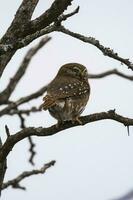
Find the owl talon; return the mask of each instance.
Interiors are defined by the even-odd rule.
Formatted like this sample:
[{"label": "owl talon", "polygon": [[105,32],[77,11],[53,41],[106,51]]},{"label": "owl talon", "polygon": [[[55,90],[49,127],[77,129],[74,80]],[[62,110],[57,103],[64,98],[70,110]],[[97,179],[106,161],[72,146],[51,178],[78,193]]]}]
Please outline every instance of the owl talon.
[{"label": "owl talon", "polygon": [[82,121],[77,117],[78,118],[76,118],[72,120],[72,124],[75,124],[73,123],[78,122],[78,124],[83,125]]},{"label": "owl talon", "polygon": [[56,126],[56,128],[59,128],[59,125],[61,124],[57,123]]},{"label": "owl talon", "polygon": [[58,128],[65,123],[62,121],[58,121],[56,125],[56,128]]}]

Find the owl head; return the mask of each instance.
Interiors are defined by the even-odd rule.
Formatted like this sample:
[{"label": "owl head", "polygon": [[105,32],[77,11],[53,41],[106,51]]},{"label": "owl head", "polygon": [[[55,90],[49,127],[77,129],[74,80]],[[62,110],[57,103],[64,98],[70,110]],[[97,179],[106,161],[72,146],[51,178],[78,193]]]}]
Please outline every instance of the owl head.
[{"label": "owl head", "polygon": [[88,80],[88,73],[86,67],[81,64],[77,63],[70,63],[63,65],[59,70],[57,76],[66,76],[76,78],[82,80],[80,79],[84,80]]}]

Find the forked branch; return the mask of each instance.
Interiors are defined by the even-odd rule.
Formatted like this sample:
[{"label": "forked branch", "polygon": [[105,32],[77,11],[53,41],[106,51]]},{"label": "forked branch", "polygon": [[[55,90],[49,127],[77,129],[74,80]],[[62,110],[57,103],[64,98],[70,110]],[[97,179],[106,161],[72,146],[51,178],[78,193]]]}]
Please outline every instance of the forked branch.
[{"label": "forked branch", "polygon": [[20,182],[26,178],[27,178],[33,175],[43,174],[47,171],[46,170],[52,166],[54,166],[54,165],[56,161],[54,160],[51,161],[45,164],[44,165],[42,168],[29,171],[26,171],[21,174],[15,178],[4,183],[3,182],[2,189],[2,190],[5,189],[10,186],[13,188],[18,189],[26,190],[26,187],[20,185]]},{"label": "forked branch", "polygon": [[10,79],[9,83],[6,88],[6,89],[3,90],[0,94],[0,105],[2,104],[6,104],[8,101],[11,95],[15,89],[17,85],[26,72],[27,69],[31,60],[33,57],[38,51],[40,49],[48,42],[50,41],[51,37],[45,36],[47,37],[45,37],[38,42],[38,44],[30,49],[29,50],[26,54],[20,66],[14,76]]},{"label": "forked branch", "polygon": [[43,87],[36,92],[33,93],[27,96],[21,98],[15,102],[11,102],[10,104],[0,111],[0,116],[1,116],[5,115],[9,113],[9,115],[11,111],[15,109],[20,105],[28,102],[41,96],[46,92],[47,88],[47,86],[45,86]]}]

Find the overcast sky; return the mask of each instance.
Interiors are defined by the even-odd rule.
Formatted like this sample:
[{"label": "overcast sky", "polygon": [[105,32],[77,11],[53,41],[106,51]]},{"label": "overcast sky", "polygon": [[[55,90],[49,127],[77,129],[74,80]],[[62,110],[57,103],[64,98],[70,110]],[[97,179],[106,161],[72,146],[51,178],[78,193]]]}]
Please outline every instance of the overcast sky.
[{"label": "overcast sky", "polygon": [[[116,122],[109,120],[106,120],[88,124],[83,127],[78,127],[63,131],[51,137],[35,138],[37,154],[35,158],[36,165],[35,168],[41,167],[44,163],[54,159],[57,161],[56,165],[48,170],[46,174],[30,177],[21,183],[28,188],[26,192],[20,190],[10,189],[4,190],[2,200],[12,199],[15,200],[22,199],[29,200],[44,199],[51,200],[55,199],[60,200],[89,200],[111,200],[133,189],[133,128],[130,127],[131,136],[128,138],[126,128],[122,125]],[[89,72],[93,73],[97,73],[116,68],[121,71],[128,74],[133,74],[127,67],[112,59],[104,56],[99,50],[90,45],[60,33],[51,33],[52,39],[32,60],[26,74],[19,84],[15,92],[12,96],[12,100],[16,100],[35,91],[52,80],[61,65],[70,62],[78,62],[86,66]],[[133,14],[133,0],[114,0],[110,1],[102,0],[101,1],[95,0],[86,1],[78,0],[74,0],[72,6],[67,10],[70,11],[79,5],[81,9],[79,13],[66,21],[64,25],[71,30],[88,36],[92,36],[99,40],[104,45],[114,49],[119,55],[132,60],[133,52],[133,28],[132,24]],[[83,115],[103,111],[107,111],[115,108],[117,113],[129,117],[133,118],[133,111],[132,107],[133,97],[133,84],[129,81],[115,76],[111,76],[100,80],[90,80],[91,90],[91,97]],[[29,157],[28,149],[29,147],[26,139],[15,146],[8,158],[8,167],[6,180],[13,178],[23,171],[33,169],[27,161]],[[2,0],[0,8],[0,17],[1,21],[0,36],[2,36],[10,24],[16,11],[22,0],[11,1],[7,0]],[[0,90],[4,89],[9,80],[17,69],[27,50],[37,42],[37,40],[29,46],[17,52],[8,65],[0,81]],[[32,114],[27,120],[27,126],[40,126],[47,127],[57,122],[50,116],[48,112],[40,112],[42,113]],[[8,118],[7,116],[0,119],[0,131],[3,141],[5,140],[4,126],[7,124],[13,134],[19,130],[19,121],[16,117]],[[53,0],[40,0],[33,17],[37,17],[52,4]],[[42,101],[40,97],[37,101],[33,101],[22,106],[28,108],[34,105],[40,105]]]}]

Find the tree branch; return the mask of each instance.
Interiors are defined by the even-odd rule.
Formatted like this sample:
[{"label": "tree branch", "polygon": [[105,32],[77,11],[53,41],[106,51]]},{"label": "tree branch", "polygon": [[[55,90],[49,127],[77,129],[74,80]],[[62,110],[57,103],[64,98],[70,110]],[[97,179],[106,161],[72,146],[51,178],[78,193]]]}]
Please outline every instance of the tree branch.
[{"label": "tree branch", "polygon": [[32,111],[33,113],[36,112],[40,112],[41,110],[40,106],[39,108],[33,107],[29,108],[31,109],[26,109],[18,110],[20,109],[15,109],[9,110],[11,111],[7,114],[9,115],[13,115],[24,114],[28,116],[28,114],[29,116]]},{"label": "tree branch", "polygon": [[52,32],[55,31],[62,21],[66,21],[65,20],[79,12],[79,5],[75,10],[70,13],[69,13],[65,15],[63,14],[61,15],[56,19],[54,24],[52,25],[50,25],[40,30],[38,30],[34,33],[28,35],[24,37],[19,39],[13,43],[12,44],[4,45],[1,44],[0,47],[0,52],[1,54],[9,51],[18,49],[22,48],[26,46],[34,40],[37,39],[37,38]]},{"label": "tree branch", "polygon": [[53,167],[56,161],[54,160],[52,161],[51,161],[48,163],[44,164],[44,166],[42,168],[34,170],[28,171],[26,171],[21,174],[15,178],[6,182],[7,183],[3,183],[2,188],[3,189],[5,189],[10,186],[13,188],[18,189],[26,190],[26,188],[20,185],[20,182],[26,178],[30,176],[40,174],[44,174],[48,168],[50,168],[52,165]]},{"label": "tree branch", "polygon": [[35,33],[22,38],[20,38],[16,41],[9,44],[0,44],[0,53],[1,55],[12,51],[14,50],[15,51],[28,45],[29,44],[34,40],[38,38],[54,31],[55,31],[56,26],[54,25],[50,25],[52,26],[49,26],[39,31],[35,32]]},{"label": "tree branch", "polygon": [[17,42],[19,37],[20,37],[20,34],[26,23],[27,22],[29,21],[36,6],[39,0],[23,0],[23,1],[18,10],[13,21],[12,22],[10,26],[0,41],[0,45],[2,48],[2,49],[0,48],[0,78],[6,66],[11,59],[15,53],[17,49],[13,48],[12,47],[12,43]]},{"label": "tree branch", "polygon": [[79,12],[80,7],[78,6],[75,10],[67,14],[61,14],[55,21],[56,26],[60,26],[62,24],[60,23],[66,20]]},{"label": "tree branch", "polygon": [[0,105],[3,104],[7,103],[7,102],[11,95],[18,83],[21,79],[25,73],[32,58],[38,51],[41,48],[52,38],[47,36],[45,37],[39,41],[39,43],[34,47],[29,50],[25,56],[19,68],[13,78],[12,77],[6,89],[0,93]]},{"label": "tree branch", "polygon": [[113,69],[111,70],[97,74],[89,74],[89,78],[92,79],[96,79],[103,78],[110,75],[116,75],[131,81],[133,81],[133,76],[127,75],[121,72],[120,73],[117,69]]},{"label": "tree branch", "polygon": [[[35,8],[38,2],[38,0],[28,0],[23,0],[23,1],[17,12],[16,16],[11,25],[5,34],[0,41],[0,78],[6,66],[12,57],[19,48],[18,41],[29,35],[33,34],[39,31],[43,28],[45,28],[57,19],[71,3],[74,0],[65,0],[59,1],[61,0],[55,0],[49,9],[45,12],[39,17],[34,20],[30,21],[29,19],[30,19]],[[24,12],[26,12],[27,15],[24,15]],[[22,42],[21,45],[22,47]]]},{"label": "tree branch", "polygon": [[[7,166],[7,160],[5,159],[4,161],[0,161],[0,198],[1,196],[1,192],[4,178],[6,172]],[[2,147],[2,141],[0,136],[0,150]]]},{"label": "tree branch", "polygon": [[36,156],[36,151],[34,149],[36,145],[35,144],[33,141],[32,137],[30,136],[29,135],[28,139],[30,146],[29,151],[31,155],[30,154],[29,163],[30,161],[31,165],[35,165],[34,160],[35,154]]},{"label": "tree branch", "polygon": [[[34,149],[35,145],[35,143],[33,141],[31,136],[29,136],[28,139],[28,141],[30,145],[29,151],[31,155],[30,156],[29,161],[31,165],[34,165],[34,158],[36,153]],[[19,113],[18,115],[20,119],[21,124],[20,122],[20,128],[22,129],[26,128],[25,122],[25,118],[23,117],[22,113]]]},{"label": "tree branch", "polygon": [[12,22],[10,26],[3,37],[2,38],[0,42],[2,44],[6,44],[6,45],[11,43],[19,38],[23,31],[24,31],[25,27],[31,19],[32,15],[37,4],[39,0],[23,0],[22,3],[18,9]]},{"label": "tree branch", "polygon": [[[38,0],[32,0],[31,2],[28,0],[23,0],[23,1],[17,12],[13,21],[11,25],[6,33],[1,40],[1,43],[8,44],[12,41],[11,38],[11,36],[16,38],[16,40],[20,38],[22,39],[23,38],[36,32],[41,30],[41,29],[45,28],[55,21],[67,8],[71,3],[73,0],[65,0],[59,1],[61,0],[56,0],[52,3],[51,7],[42,14],[42,15],[35,19],[31,21],[30,20],[33,12],[38,2]],[[6,42],[9,41],[10,41],[10,42]]]},{"label": "tree branch", "polygon": [[20,24],[24,24],[28,22],[31,18],[35,8],[37,5],[39,1],[40,0],[23,0],[15,15],[15,17],[12,24],[14,24],[18,23],[20,26]]},{"label": "tree branch", "polygon": [[[33,127],[26,128],[13,135],[9,136],[3,145],[0,152],[0,160],[1,162],[5,160],[7,156],[12,149],[16,143],[22,140],[27,137],[32,136],[50,136],[55,134],[61,131],[72,127],[78,126],[81,124],[76,123],[74,124],[70,122],[67,122],[62,125],[58,126],[54,125],[48,128],[43,128],[41,127],[37,128]],[[118,122],[126,126],[133,126],[133,119],[121,116],[116,113],[115,114],[115,110],[111,110],[107,112],[105,112],[97,113],[81,117],[80,116],[80,121],[81,119],[83,125],[84,125],[88,123],[95,122],[101,120],[110,119]]]},{"label": "tree branch", "polygon": [[5,129],[7,137],[11,136],[10,135],[10,131],[7,125],[5,125]]},{"label": "tree branch", "polygon": [[18,101],[10,103],[8,106],[0,111],[0,116],[2,116],[6,114],[10,114],[11,110],[14,109],[15,109],[20,105],[24,103],[30,102],[29,101],[39,97],[44,94],[47,89],[47,86],[45,86],[43,87],[36,92],[27,96],[20,98]]},{"label": "tree branch", "polygon": [[105,47],[101,44],[100,44],[99,40],[97,40],[93,37],[87,37],[77,33],[73,32],[68,29],[67,29],[63,26],[59,26],[57,29],[57,31],[64,33],[80,40],[84,42],[88,43],[97,47],[104,55],[112,58],[121,62],[122,63],[123,63],[128,66],[129,69],[133,70],[133,64],[129,59],[125,59],[119,56],[118,53],[115,53],[112,48],[111,50],[109,47]]},{"label": "tree branch", "polygon": [[29,25],[28,26],[29,28],[27,29],[28,33],[32,34],[46,27],[52,23],[55,22],[58,17],[66,10],[69,5],[71,5],[71,2],[74,0],[65,0],[59,1],[61,0],[55,0],[51,6],[47,11],[37,18],[35,20],[31,21]]}]

